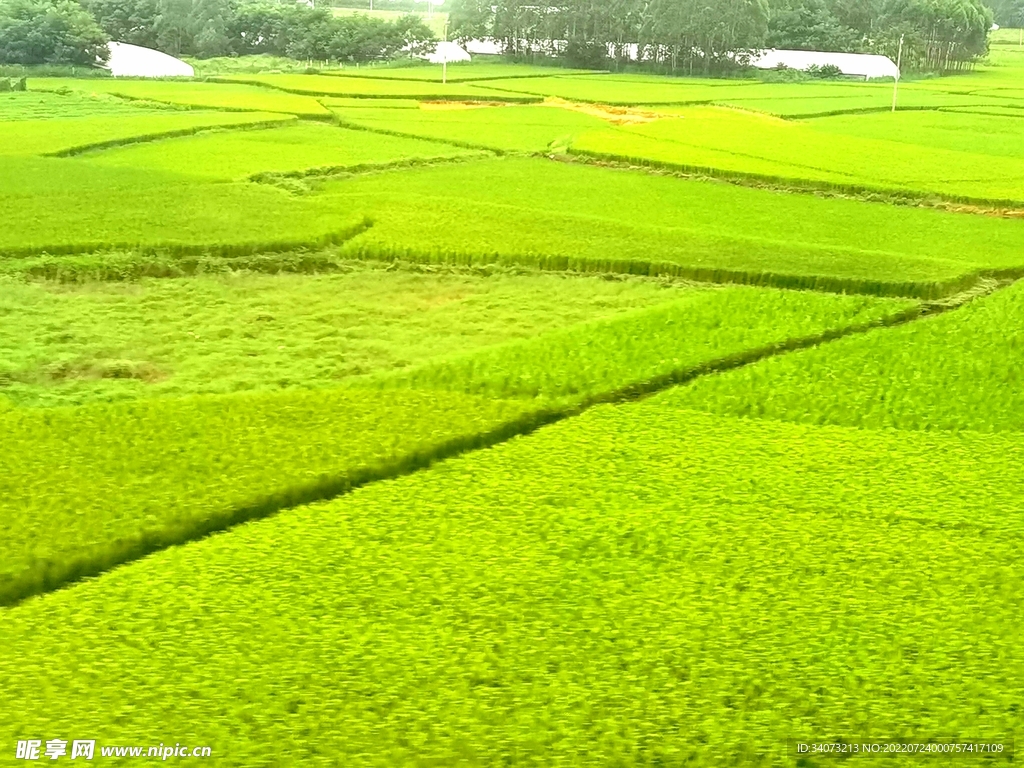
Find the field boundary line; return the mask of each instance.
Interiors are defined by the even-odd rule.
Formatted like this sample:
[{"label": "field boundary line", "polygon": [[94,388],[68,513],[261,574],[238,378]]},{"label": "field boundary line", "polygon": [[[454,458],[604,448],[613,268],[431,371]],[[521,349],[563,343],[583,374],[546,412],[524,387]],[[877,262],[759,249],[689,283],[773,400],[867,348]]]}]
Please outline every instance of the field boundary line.
[{"label": "field boundary line", "polygon": [[229,530],[237,525],[271,516],[286,509],[335,498],[374,482],[392,479],[427,468],[440,461],[475,450],[499,444],[514,437],[531,433],[540,427],[564,417],[559,411],[539,408],[484,432],[450,438],[431,448],[418,450],[395,459],[365,464],[336,476],[283,489],[198,521],[185,530],[145,532],[136,539],[123,542],[119,551],[61,562],[49,562],[44,573],[31,573],[12,579],[0,587],[0,608],[11,607],[31,597],[48,594],[87,578],[97,576],[165,549]]},{"label": "field boundary line", "polygon": [[381,163],[366,163],[349,166],[327,166],[284,172],[264,171],[249,176],[247,180],[253,183],[267,184],[289,188],[287,184],[281,183],[290,181],[339,179],[351,176],[368,175],[395,170],[467,163],[489,158],[494,156],[493,152],[482,150],[477,154],[470,154],[431,158],[410,158]]},{"label": "field boundary line", "polygon": [[[361,466],[337,476],[284,489],[197,522],[189,529],[169,532],[163,537],[157,532],[126,543],[120,552],[100,558],[86,558],[50,565],[51,569],[41,574],[30,574],[12,580],[0,588],[0,608],[12,607],[29,598],[48,594],[87,578],[97,576],[162,550],[230,530],[240,524],[269,517],[293,507],[334,499],[375,482],[396,479],[431,467],[440,462],[482,449],[494,447],[515,438],[528,436],[541,428],[578,416],[598,405],[632,403],[704,376],[733,370],[765,359],[806,349],[849,336],[900,325],[960,308],[983,293],[969,291],[958,301],[922,304],[889,316],[771,344],[727,356],[596,394],[566,405],[542,406],[483,432],[448,439],[431,448],[418,450],[396,459]],[[984,291],[985,296],[1006,284],[993,282]]]},{"label": "field boundary line", "polygon": [[393,100],[424,101],[505,101],[515,103],[533,103],[543,100],[539,97],[524,95],[520,97],[511,97],[493,96],[477,98],[470,96],[455,97],[446,93],[409,95],[383,94],[349,93],[330,92],[314,90],[300,90],[264,82],[238,79],[219,76],[210,78],[208,82],[262,87],[277,91],[316,98],[345,98],[378,100],[382,99]]},{"label": "field boundary line", "polygon": [[370,126],[363,124],[350,122],[339,115],[335,114],[335,121],[338,127],[400,138],[413,139],[457,147],[457,148],[489,152],[500,157],[511,153],[506,150],[491,146],[452,139],[445,139],[426,136],[408,132]]},{"label": "field boundary line", "polygon": [[591,165],[699,180],[716,180],[740,186],[797,194],[811,194],[832,198],[853,199],[904,207],[915,207],[942,210],[949,212],[1003,218],[1024,218],[1024,200],[977,198],[939,193],[804,179],[721,169],[710,166],[693,165],[591,151],[569,146],[562,155],[547,154],[548,159],[564,162],[578,162]]},{"label": "field boundary line", "polygon": [[93,254],[106,252],[129,251],[145,254],[163,253],[175,256],[249,256],[261,253],[279,253],[303,250],[315,250],[341,245],[363,233],[373,226],[373,220],[365,215],[361,221],[351,226],[308,240],[287,240],[226,244],[192,244],[168,242],[160,243],[111,243],[99,242],[5,248],[0,247],[0,258],[15,258]]},{"label": "field boundary line", "polygon": [[[257,109],[250,107],[235,107],[223,105],[202,105],[171,101],[150,97],[142,97],[111,91],[101,91],[105,95],[112,96],[130,102],[148,102],[165,105],[180,111],[214,111],[236,113],[246,113],[261,112],[294,116],[300,119],[330,122],[334,116],[329,113],[310,113],[267,108]],[[57,88],[42,88],[32,89],[41,92],[55,93],[74,92],[78,89],[71,89],[65,86]],[[96,93],[82,89],[81,93]]]},{"label": "field boundary line", "polygon": [[579,258],[559,255],[478,253],[446,250],[418,251],[412,248],[374,243],[365,245],[354,239],[343,247],[340,255],[353,259],[384,262],[405,261],[418,264],[433,264],[469,267],[514,266],[550,272],[672,278],[716,285],[744,285],[795,290],[810,290],[828,293],[867,295],[888,298],[910,298],[922,300],[944,299],[971,288],[982,278],[1016,276],[1017,270],[984,270],[971,272],[945,281],[896,283],[876,280],[765,272],[751,272],[709,267],[692,267],[671,262]]},{"label": "field boundary line", "polygon": [[49,153],[45,153],[40,156],[61,158],[141,143],[150,143],[167,139],[195,136],[204,133],[214,133],[237,132],[249,130],[268,130],[292,125],[300,121],[296,116],[284,117],[280,120],[269,120],[231,125],[200,126],[133,136],[80,145]]},{"label": "field boundary line", "polygon": [[[488,76],[454,80],[449,77],[449,82],[456,84],[468,84],[501,80],[525,80],[572,76],[597,76],[611,74],[606,71],[559,71],[560,68],[552,67],[552,73],[526,75],[520,74],[492,75]],[[387,76],[382,76],[359,74],[351,74],[344,70],[331,70],[318,73],[320,74],[337,77],[347,77],[368,80],[384,80],[392,82],[441,84],[437,81]]]}]

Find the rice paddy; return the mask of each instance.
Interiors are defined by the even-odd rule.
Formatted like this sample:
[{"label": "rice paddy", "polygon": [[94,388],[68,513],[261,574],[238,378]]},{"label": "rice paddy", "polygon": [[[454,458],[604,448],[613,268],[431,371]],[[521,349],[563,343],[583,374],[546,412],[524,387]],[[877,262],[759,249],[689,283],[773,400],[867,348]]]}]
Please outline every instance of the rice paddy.
[{"label": "rice paddy", "polygon": [[[1024,56],[1003,37],[974,73],[902,83],[895,113],[890,83],[668,77],[485,62],[450,66],[380,66],[277,75],[243,61],[201,79],[35,78],[0,102],[0,765],[14,762],[18,741],[90,738],[97,746],[168,743],[209,746],[212,765],[827,766],[831,759],[795,756],[791,741],[998,742],[1000,765],[1024,736],[1021,673],[1024,379],[1021,363],[1024,256]],[[882,765],[917,766],[921,757],[897,753]]]}]

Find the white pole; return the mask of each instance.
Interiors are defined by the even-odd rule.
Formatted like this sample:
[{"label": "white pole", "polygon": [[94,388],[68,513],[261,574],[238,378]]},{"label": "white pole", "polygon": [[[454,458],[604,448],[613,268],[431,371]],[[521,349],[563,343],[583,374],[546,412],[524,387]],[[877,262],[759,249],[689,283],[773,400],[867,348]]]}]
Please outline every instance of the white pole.
[{"label": "white pole", "polygon": [[904,41],[904,37],[901,33],[901,37],[899,43],[897,63],[897,72],[895,77],[892,104],[892,112],[896,112],[899,82],[901,75],[901,70],[902,50]]},{"label": "white pole", "polygon": [[448,22],[446,19],[443,29],[443,41],[442,64],[442,84],[446,86],[447,78],[447,38]]}]

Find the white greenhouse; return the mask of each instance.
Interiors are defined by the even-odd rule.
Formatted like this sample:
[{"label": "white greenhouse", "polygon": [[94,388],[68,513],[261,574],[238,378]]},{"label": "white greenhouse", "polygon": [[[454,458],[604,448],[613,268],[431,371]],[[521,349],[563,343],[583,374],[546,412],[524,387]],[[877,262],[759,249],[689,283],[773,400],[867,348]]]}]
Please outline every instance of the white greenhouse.
[{"label": "white greenhouse", "polygon": [[124,43],[112,42],[109,45],[110,55],[105,67],[116,77],[194,77],[194,70],[192,66],[181,60],[156,50]]},{"label": "white greenhouse", "polygon": [[798,70],[806,70],[813,66],[819,67],[836,66],[844,75],[859,76],[868,79],[889,77],[896,78],[900,75],[897,66],[891,59],[883,55],[786,50],[773,50],[764,51],[751,61],[751,65],[760,69],[773,69],[782,65],[788,68]]},{"label": "white greenhouse", "polygon": [[449,63],[466,62],[471,60],[471,56],[465,49],[455,42],[438,42],[433,53],[427,54],[425,58],[431,63],[438,64],[446,62]]}]

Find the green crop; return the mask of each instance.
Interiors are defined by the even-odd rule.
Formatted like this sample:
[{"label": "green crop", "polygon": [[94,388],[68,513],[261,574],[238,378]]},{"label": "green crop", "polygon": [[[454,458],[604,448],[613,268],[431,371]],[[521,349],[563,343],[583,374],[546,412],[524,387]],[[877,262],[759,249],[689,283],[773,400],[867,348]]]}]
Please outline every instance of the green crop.
[{"label": "green crop", "polygon": [[[1018,565],[1024,446],[1016,436],[905,434],[745,421],[687,413],[671,395],[626,407],[603,406],[581,418],[408,477],[361,489],[334,502],[304,507],[141,560],[102,577],[3,611],[0,703],[9,739],[90,736],[100,745],[170,742],[211,746],[217,765],[251,766],[272,760],[293,765],[786,765],[788,738],[922,738],[923,733],[1019,741],[1024,655],[1019,638],[1024,589]],[[886,764],[921,765],[918,756]]]},{"label": "green crop", "polygon": [[284,113],[324,120],[329,117],[330,112],[313,98],[247,85],[184,81],[171,81],[99,79],[34,78],[29,83],[30,89],[39,91],[71,89],[96,94],[110,94],[132,100],[150,101],[195,108],[211,108],[232,111],[259,111]]},{"label": "green crop", "polygon": [[[956,199],[999,200],[1024,200],[1019,180],[1024,177],[1024,157],[1002,156],[994,166],[989,155],[973,151],[962,141],[960,150],[914,145],[914,131],[907,131],[905,141],[860,137],[818,128],[818,122],[809,125],[736,110],[716,108],[697,108],[681,112],[678,117],[582,134],[573,144],[574,150],[589,154],[682,169],[777,180],[790,183],[808,182],[841,189],[894,190],[919,196],[940,195]],[[895,125],[890,125],[890,138],[899,137]],[[978,167],[990,166],[986,174],[978,174]]]},{"label": "green crop", "polygon": [[916,147],[928,147],[971,154],[979,164],[987,162],[979,154],[997,157],[1004,160],[991,169],[994,177],[1006,176],[1008,169],[1004,163],[1007,158],[1024,159],[1024,122],[1019,108],[1000,115],[989,109],[986,113],[941,111],[913,111],[816,119],[809,124],[817,130],[847,136],[896,142]]},{"label": "green crop", "polygon": [[89,159],[94,166],[115,166],[130,169],[149,169],[212,179],[242,180],[260,174],[336,171],[428,159],[447,158],[471,154],[465,150],[433,142],[345,129],[327,125],[304,122],[272,130],[219,133],[121,148]]},{"label": "green crop", "polygon": [[726,88],[730,91],[744,87],[738,80],[731,84],[713,80],[688,78],[666,78],[637,75],[564,75],[539,79],[511,79],[487,81],[488,87],[508,92],[543,97],[551,97],[608,104],[675,104],[711,101]]},{"label": "green crop", "polygon": [[172,111],[173,107],[156,103],[143,104],[136,102],[130,102],[101,93],[90,93],[66,90],[59,92],[37,91],[33,90],[21,92],[0,92],[0,122],[59,118],[64,119],[113,115],[128,116],[137,115],[144,110],[151,112],[159,109],[165,112]]},{"label": "green crop", "polygon": [[359,210],[374,219],[374,226],[346,247],[346,253],[376,258],[398,256],[428,261],[468,263],[520,263],[554,269],[676,275],[700,279],[915,296],[941,295],[966,282],[980,269],[1023,268],[1024,222],[951,214],[945,212],[794,195],[535,159],[506,158],[349,179],[327,184],[321,197],[343,210]]},{"label": "green crop", "polygon": [[[588,71],[545,66],[534,66],[518,64],[503,64],[481,63],[467,62],[449,63],[447,67],[447,79],[451,82],[465,82],[520,78],[528,79],[557,76],[574,75],[586,75]],[[353,78],[365,78],[408,81],[425,81],[441,83],[443,75],[441,64],[408,67],[356,68],[349,67],[323,73]]]},{"label": "green crop", "polygon": [[366,227],[364,218],[355,212],[331,207],[324,200],[296,197],[269,185],[217,183],[200,184],[181,174],[94,165],[87,159],[28,158],[12,157],[0,162],[0,207],[4,212],[4,227],[0,228],[0,255],[89,252],[101,250],[158,249],[176,253],[213,253],[227,255],[317,247],[339,242]]},{"label": "green crop", "polygon": [[[673,300],[692,292],[692,288],[637,278],[617,281],[543,273],[496,272],[490,275],[451,270],[436,273],[338,261],[339,274],[257,274],[254,269],[281,270],[281,258],[228,260],[221,274],[207,274],[221,265],[215,260],[199,261],[196,276],[179,279],[144,279],[126,284],[89,282],[90,273],[75,285],[0,277],[0,395],[19,405],[46,406],[158,395],[162,396],[287,387],[330,387],[355,376],[402,369],[446,357]],[[0,266],[23,266],[22,274],[35,275],[45,265],[60,279],[77,267],[128,271],[134,264],[105,253],[99,257],[60,257],[18,265],[0,262]],[[172,259],[160,265],[172,269],[184,260]]]},{"label": "green crop", "polygon": [[830,423],[877,428],[922,429],[948,429],[992,431],[1024,429],[1024,357],[1024,282],[952,312],[896,328],[847,339],[696,382],[679,398],[692,407],[733,414],[815,423]]},{"label": "green crop", "polygon": [[599,118],[557,107],[542,105],[522,106],[492,106],[467,108],[373,109],[348,107],[344,108],[331,107],[344,122],[381,131],[395,132],[513,152],[540,152],[549,149],[553,143],[568,144],[573,136],[584,131],[601,128],[606,124]]},{"label": "green crop", "polygon": [[471,83],[450,83],[446,85],[416,80],[395,80],[360,77],[347,77],[340,75],[271,74],[267,75],[239,75],[215,78],[220,83],[253,84],[286,92],[316,96],[331,96],[377,98],[408,98],[428,100],[453,100],[526,102],[539,100],[529,95],[514,94]]},{"label": "green crop", "polygon": [[61,119],[38,119],[0,122],[0,155],[69,155],[100,148],[153,140],[160,138],[192,134],[209,129],[240,127],[262,127],[293,121],[295,117],[269,113],[230,113],[210,111],[165,111],[135,109],[132,113]]},{"label": "green crop", "polygon": [[436,362],[404,374],[381,379],[381,387],[404,386],[427,389],[446,389],[501,398],[518,397],[566,398],[585,402],[615,393],[648,391],[717,366],[734,364],[811,337],[840,333],[851,327],[866,327],[914,312],[914,302],[737,287],[695,292],[671,302],[560,330],[532,338]]},{"label": "green crop", "polygon": [[486,440],[488,435],[518,430],[529,414],[525,405],[476,399],[456,394],[296,392],[149,400],[78,408],[0,410],[0,423],[5,449],[0,458],[0,509],[6,526],[0,554],[0,604],[106,568],[157,549],[307,500],[333,495],[359,483],[427,462],[436,456]]}]

